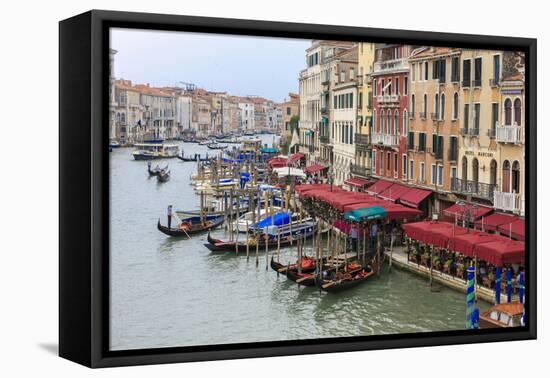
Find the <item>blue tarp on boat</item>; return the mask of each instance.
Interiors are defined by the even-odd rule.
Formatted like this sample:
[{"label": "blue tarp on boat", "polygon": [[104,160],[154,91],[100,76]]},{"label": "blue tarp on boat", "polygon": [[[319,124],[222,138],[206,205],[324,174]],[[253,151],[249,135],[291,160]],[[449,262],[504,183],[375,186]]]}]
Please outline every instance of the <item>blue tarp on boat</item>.
[{"label": "blue tarp on boat", "polygon": [[291,218],[290,213],[286,212],[280,212],[259,221],[255,226],[254,224],[254,228],[264,228],[264,227],[273,225],[278,226],[289,224]]}]

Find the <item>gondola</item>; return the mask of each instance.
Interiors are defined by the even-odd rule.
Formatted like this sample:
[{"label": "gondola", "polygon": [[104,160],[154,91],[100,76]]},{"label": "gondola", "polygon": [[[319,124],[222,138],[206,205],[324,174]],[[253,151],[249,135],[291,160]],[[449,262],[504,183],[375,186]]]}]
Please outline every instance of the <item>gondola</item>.
[{"label": "gondola", "polygon": [[148,165],[148,172],[150,176],[157,176],[161,173],[160,172],[164,170],[165,172],[168,168],[168,165],[167,165],[163,168],[155,169],[151,169],[151,167],[152,166]]},{"label": "gondola", "polygon": [[[247,242],[244,236],[242,241],[224,241],[219,239],[215,239],[211,237],[209,232],[207,239],[208,243],[203,244],[211,251],[214,252],[234,252],[238,249],[238,252],[246,252],[247,248]],[[280,247],[289,246],[290,244],[290,238],[281,238],[280,243]],[[268,242],[268,249],[276,249],[278,245],[277,240]],[[255,239],[250,239],[249,249],[250,251],[255,250],[256,246]],[[265,249],[266,245],[265,240],[260,240],[259,247],[261,249]]]},{"label": "gondola", "polygon": [[211,230],[221,225],[224,220],[224,216],[214,217],[206,218],[204,224],[200,221],[200,217],[195,217],[189,218],[182,220],[182,224],[187,223],[187,227],[185,229],[181,227],[175,228],[169,228],[160,224],[160,218],[157,224],[157,229],[161,232],[169,236],[176,237],[185,237],[205,231]]},{"label": "gondola", "polygon": [[271,268],[277,272],[286,276],[290,280],[304,286],[315,286],[315,260],[311,258],[301,258],[306,259],[309,261],[313,260],[313,264],[308,265],[302,267],[301,272],[302,273],[298,273],[298,269],[297,264],[293,264],[285,265],[274,261],[272,256],[270,264]]},{"label": "gondola", "polygon": [[214,143],[211,143],[207,144],[207,146],[209,149],[219,150],[223,150],[228,148],[227,144]]},{"label": "gondola", "polygon": [[315,279],[315,284],[322,290],[326,292],[339,292],[353,288],[359,285],[367,280],[375,274],[374,270],[369,266],[365,266],[365,267],[347,272],[337,271],[336,273],[337,277],[333,279],[328,279],[317,277]]},{"label": "gondola", "polygon": [[170,180],[170,171],[161,170],[156,177],[157,177],[157,181],[161,183],[164,183]]},{"label": "gondola", "polygon": [[203,162],[208,161],[214,159],[211,157],[201,157],[200,155],[192,156],[187,157],[178,155],[177,158],[185,162],[195,162],[199,161]]}]

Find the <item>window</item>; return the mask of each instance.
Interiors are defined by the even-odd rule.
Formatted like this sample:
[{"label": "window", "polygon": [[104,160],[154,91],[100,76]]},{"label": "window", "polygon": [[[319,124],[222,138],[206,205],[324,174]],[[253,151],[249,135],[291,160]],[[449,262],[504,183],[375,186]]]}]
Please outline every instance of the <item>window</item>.
[{"label": "window", "polygon": [[468,87],[470,86],[471,76],[471,60],[468,59],[463,61],[463,86]]},{"label": "window", "polygon": [[477,103],[475,104],[474,105],[474,129],[479,131],[480,125],[480,105],[481,104]]},{"label": "window", "polygon": [[413,63],[411,67],[411,82],[415,82],[416,70],[415,72],[416,68],[416,65]]},{"label": "window", "polygon": [[414,117],[415,109],[415,96],[413,93],[411,96],[411,102],[410,106],[411,110],[411,117]]},{"label": "window", "polygon": [[509,193],[510,191],[510,162],[506,159],[503,164],[502,173],[502,191],[505,192]]},{"label": "window", "polygon": [[380,162],[379,173],[382,174],[383,174],[384,168],[384,155],[383,151],[380,151]]},{"label": "window", "polygon": [[353,108],[355,106],[353,105],[354,103],[353,93],[350,93],[349,96],[349,108]]},{"label": "window", "polygon": [[459,82],[460,80],[459,58],[460,57],[453,57],[451,63],[451,81],[454,82]]},{"label": "window", "polygon": [[363,97],[363,92],[360,92],[358,95],[358,100],[357,107],[360,108],[362,107]]},{"label": "window", "polygon": [[395,78],[395,86],[394,91],[395,95],[398,95],[399,93],[399,78]]},{"label": "window", "polygon": [[373,82],[373,95],[376,96],[377,96],[377,79],[374,79]]},{"label": "window", "polygon": [[392,93],[392,80],[390,79],[389,81],[388,79],[387,90],[388,95],[391,95]]},{"label": "window", "polygon": [[372,154],[372,168],[375,172],[376,170],[376,158],[377,154],[375,149]]},{"label": "window", "polygon": [[504,113],[505,119],[505,125],[511,125],[512,121],[511,122],[512,116],[512,103],[510,99],[506,99],[504,103],[504,109],[505,115]]},{"label": "window", "polygon": [[402,131],[402,135],[407,136],[408,134],[408,115],[406,109],[403,114],[403,122]]},{"label": "window", "polygon": [[286,111],[287,115],[291,115],[291,108],[289,107],[287,107]]},{"label": "window", "polygon": [[408,78],[406,77],[404,78],[403,87],[403,93],[404,95],[408,95]]},{"label": "window", "polygon": [[410,180],[414,180],[414,162],[413,160],[409,160],[409,178]]},{"label": "window", "polygon": [[455,92],[453,96],[453,112],[452,119],[454,120],[458,119],[459,103],[459,96],[457,92]]},{"label": "window", "polygon": [[391,112],[392,111],[388,110],[387,115],[386,133],[387,134],[391,134],[392,126],[391,120],[392,122]]},{"label": "window", "polygon": [[380,117],[380,133],[385,133],[385,125],[384,127],[385,119],[385,115],[384,110],[381,110]]},{"label": "window", "polygon": [[422,183],[424,183],[425,179],[425,164],[426,163],[422,162],[420,164],[419,170],[420,168],[419,177],[419,181]]},{"label": "window", "polygon": [[410,131],[408,133],[408,149],[410,150],[414,149],[414,132]]},{"label": "window", "polygon": [[496,128],[496,124],[498,121],[499,104],[497,103],[492,103],[491,117],[491,121],[490,130],[492,130],[492,136],[494,136],[494,133]]},{"label": "window", "polygon": [[446,61],[443,59],[439,59],[441,60],[436,60],[432,62],[432,79],[437,80],[441,83],[445,83],[446,81]]},{"label": "window", "polygon": [[423,99],[423,105],[422,103],[423,111],[423,117],[421,118],[426,118],[427,114],[427,104],[428,100],[427,98],[427,94],[424,94]]},{"label": "window", "polygon": [[389,152],[387,152],[386,169],[386,175],[389,176],[391,172],[391,166],[390,168],[391,162],[391,153]]},{"label": "window", "polygon": [[426,151],[426,133],[419,133],[419,151],[424,152]]},{"label": "window", "polygon": [[439,118],[442,120],[446,119],[445,118],[445,93],[441,94],[441,101],[440,114]]},{"label": "window", "polygon": [[514,102],[514,121],[517,126],[521,126],[521,120],[522,116],[521,111],[522,110],[521,101],[518,97]]},{"label": "window", "polygon": [[443,184],[443,167],[442,165],[438,165],[437,168],[437,177],[438,185],[442,186]]},{"label": "window", "polygon": [[437,183],[437,168],[435,164],[432,164],[431,167],[431,183],[432,185],[436,185]]},{"label": "window", "polygon": [[439,94],[436,93],[434,97],[434,114],[437,119],[439,118],[439,113],[440,109],[439,108],[440,104],[439,99]]},{"label": "window", "polygon": [[457,178],[457,168],[458,167],[455,166],[451,167],[450,173],[450,177],[452,181]]},{"label": "window", "polygon": [[381,79],[381,95],[385,95],[385,79]]},{"label": "window", "polygon": [[427,81],[429,76],[428,75],[428,62],[424,62],[424,80]]},{"label": "window", "polygon": [[353,144],[353,135],[354,137],[353,129],[353,125],[350,125],[349,140],[351,141],[348,143]]},{"label": "window", "polygon": [[468,161],[466,156],[463,156],[462,161],[462,180],[465,181],[467,180],[468,176]]},{"label": "window", "polygon": [[448,156],[449,161],[457,161],[458,155],[458,141],[457,137],[453,136],[452,135],[449,139],[449,158]]},{"label": "window", "polygon": [[398,175],[398,157],[397,153],[394,153],[394,176],[397,177]]},{"label": "window", "polygon": [[474,86],[479,86],[481,85],[482,75],[482,59],[480,56],[479,58],[475,58],[474,65]]},{"label": "window", "polygon": [[407,155],[402,155],[402,176],[405,180],[407,177]]},{"label": "window", "polygon": [[512,192],[516,193],[520,193],[520,166],[518,161],[514,161],[512,165],[512,180],[511,184],[512,188]]},{"label": "window", "polygon": [[398,135],[399,134],[398,129],[399,124],[398,117],[398,110],[395,110],[394,117],[394,135]]},{"label": "window", "polygon": [[372,119],[371,117],[372,121],[372,130],[369,130],[369,133],[373,131],[374,130],[376,130],[376,123],[377,125],[376,120],[377,120],[376,115],[376,110],[373,110]]},{"label": "window", "polygon": [[465,104],[464,107],[464,129],[467,131],[469,127],[469,104]]},{"label": "window", "polygon": [[498,54],[493,56],[493,80],[495,84],[499,82],[500,78],[500,54],[499,56]]}]

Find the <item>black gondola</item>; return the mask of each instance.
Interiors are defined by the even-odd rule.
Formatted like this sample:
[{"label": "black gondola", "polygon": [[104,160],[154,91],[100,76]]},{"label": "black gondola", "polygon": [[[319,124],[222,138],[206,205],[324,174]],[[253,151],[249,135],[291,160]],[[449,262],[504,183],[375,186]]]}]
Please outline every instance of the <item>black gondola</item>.
[{"label": "black gondola", "polygon": [[315,286],[315,263],[311,266],[306,267],[302,267],[301,272],[302,273],[298,273],[298,269],[297,264],[293,264],[285,265],[274,261],[272,256],[270,264],[271,268],[277,272],[286,276],[290,280],[304,286]]},{"label": "black gondola", "polygon": [[210,157],[206,156],[207,157],[201,157],[201,156],[197,154],[198,155],[186,157],[178,155],[177,158],[185,162],[195,162],[199,161],[204,162],[212,160],[214,158]]},{"label": "black gondola", "polygon": [[160,172],[164,170],[165,172],[168,168],[168,165],[167,165],[163,168],[159,168],[151,169],[151,165],[149,163],[148,165],[148,172],[150,176],[157,176],[161,173]]},{"label": "black gondola", "polygon": [[161,183],[165,183],[165,182],[169,181],[170,177],[170,171],[161,170],[156,177],[157,177],[157,181]]},{"label": "black gondola", "polygon": [[199,233],[204,231],[208,231],[217,227],[221,225],[225,219],[222,215],[217,217],[207,217],[204,223],[200,222],[200,217],[195,217],[189,218],[182,220],[182,224],[187,223],[187,227],[169,228],[160,224],[160,218],[157,224],[157,229],[163,233],[169,236],[176,237],[187,237],[190,235]]},{"label": "black gondola", "polygon": [[367,280],[375,274],[374,270],[370,266],[366,266],[362,268],[355,271],[349,272],[343,272],[339,271],[335,273],[337,277],[332,279],[328,279],[316,277],[315,280],[315,284],[322,290],[326,292],[339,292],[356,287]]},{"label": "black gondola", "polygon": [[[215,239],[211,237],[209,232],[207,239],[208,243],[203,244],[211,251],[214,252],[234,252],[238,249],[238,252],[246,252],[247,244],[246,237],[241,241],[238,242],[234,241],[224,241],[219,239]],[[281,238],[280,242],[280,246],[282,247],[290,245],[290,238]],[[268,242],[268,249],[277,248],[278,243],[276,240]],[[265,240],[261,239],[259,243],[259,249],[265,249]],[[256,248],[256,243],[252,243],[248,245],[250,251]],[[255,241],[255,239],[250,239],[250,241]]]}]

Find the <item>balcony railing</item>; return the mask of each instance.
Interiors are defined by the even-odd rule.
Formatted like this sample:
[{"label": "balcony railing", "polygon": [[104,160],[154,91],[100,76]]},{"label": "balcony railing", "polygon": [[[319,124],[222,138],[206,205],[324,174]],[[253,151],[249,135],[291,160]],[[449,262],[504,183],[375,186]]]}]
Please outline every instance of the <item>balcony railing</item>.
[{"label": "balcony railing", "polygon": [[370,146],[371,142],[371,139],[369,134],[365,134],[355,133],[355,144],[357,145],[366,146]]},{"label": "balcony railing", "polygon": [[372,70],[376,73],[387,71],[389,71],[405,69],[405,70],[409,68],[408,61],[405,59],[391,59],[393,60],[388,60],[376,62],[374,64],[374,70]]},{"label": "balcony railing", "polygon": [[496,142],[506,143],[519,144],[523,142],[522,133],[521,127],[515,123],[512,125],[500,125],[497,121],[496,126]]},{"label": "balcony railing", "polygon": [[513,192],[504,192],[494,191],[494,195],[493,202],[495,208],[516,213],[523,214],[524,208],[524,202],[522,197],[520,194]]},{"label": "balcony railing", "polygon": [[473,82],[472,83],[474,87],[481,87],[481,82],[483,81],[479,80],[473,80]]},{"label": "balcony railing", "polygon": [[470,194],[473,196],[493,201],[496,188],[496,184],[489,184],[476,181],[468,180],[464,180],[454,177],[451,181],[451,190],[456,193],[466,194]]},{"label": "balcony railing", "polygon": [[392,103],[399,102],[400,96],[399,94],[387,94],[385,95],[381,95],[377,96],[377,99],[378,103],[384,104],[387,103]]},{"label": "balcony railing", "polygon": [[367,178],[367,177],[371,176],[372,171],[370,167],[367,167],[356,164],[350,164],[350,171],[352,175],[362,176],[363,177]]},{"label": "balcony railing", "polygon": [[373,133],[372,136],[372,143],[375,144],[381,144],[387,146],[397,146],[398,144],[398,136],[396,135],[387,134],[379,133]]},{"label": "balcony railing", "polygon": [[471,86],[471,81],[469,80],[463,80],[462,83],[462,87],[466,87],[467,88]]},{"label": "balcony railing", "polygon": [[479,129],[475,128],[461,128],[460,130],[460,134],[463,136],[470,136],[475,137],[479,136]]},{"label": "balcony railing", "polygon": [[328,144],[330,143],[330,139],[329,136],[324,135],[320,135],[319,138],[320,143],[324,144]]}]

